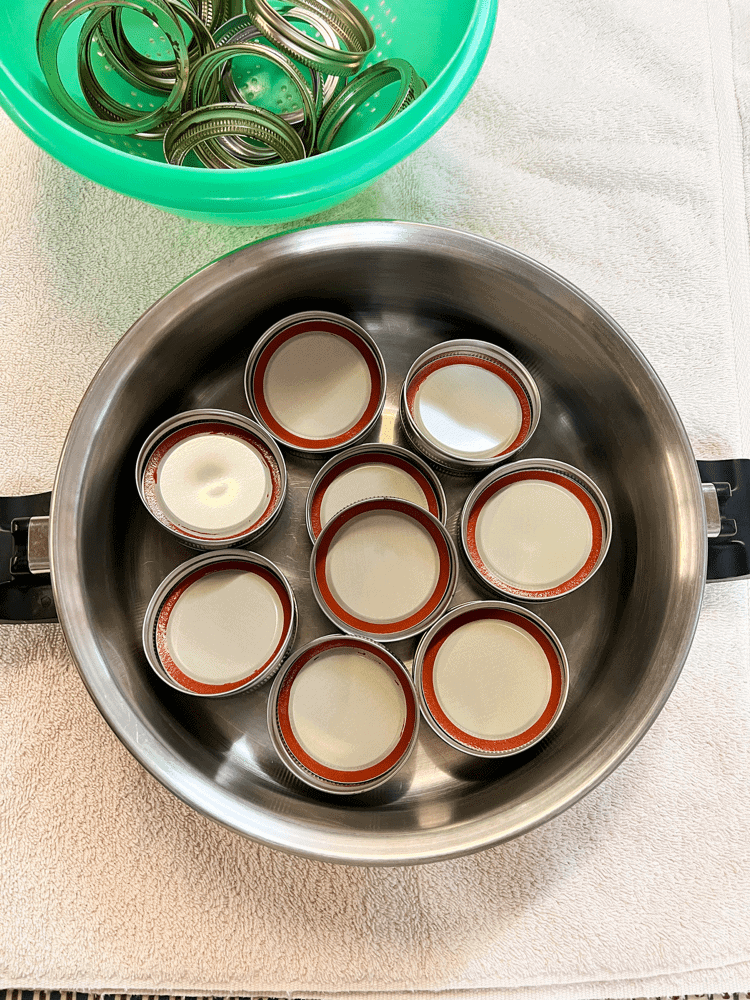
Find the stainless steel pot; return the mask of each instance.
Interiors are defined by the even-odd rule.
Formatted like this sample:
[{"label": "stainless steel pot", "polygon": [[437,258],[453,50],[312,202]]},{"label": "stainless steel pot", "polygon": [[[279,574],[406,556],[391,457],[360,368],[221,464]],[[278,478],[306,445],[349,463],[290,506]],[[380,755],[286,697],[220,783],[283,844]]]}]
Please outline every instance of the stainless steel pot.
[{"label": "stainless steel pot", "polygon": [[[406,223],[361,222],[296,231],[252,245],[210,264],[155,304],[118,343],[93,380],[74,418],[60,462],[47,523],[48,496],[6,499],[0,507],[5,580],[0,585],[0,620],[59,619],[84,682],[109,725],[142,765],[185,802],[211,817],[267,845],[318,859],[359,864],[402,864],[436,860],[475,851],[523,833],[563,811],[608,775],[641,739],[666,701],[686,658],[699,614],[707,570],[713,579],[749,575],[745,541],[750,523],[743,488],[749,463],[708,463],[703,477],[729,485],[703,486],[687,437],[668,395],[643,356],[613,320],[581,292],[544,267],[509,249],[472,235]],[[425,725],[409,765],[377,790],[354,797],[333,797],[303,786],[277,760],[266,731],[266,691],[254,691],[219,700],[193,698],[161,684],[146,664],[139,635],[147,603],[162,577],[191,554],[147,515],[132,483],[138,449],[152,428],[173,413],[206,406],[246,412],[242,372],[254,340],[283,316],[309,308],[347,314],[373,335],[387,360],[389,383],[385,412],[372,438],[404,444],[398,416],[400,382],[416,356],[444,339],[471,336],[506,347],[528,367],[541,389],[544,415],[526,456],[551,456],[581,468],[601,486],[612,508],[613,541],[602,570],[584,587],[543,609],[543,616],[562,640],[570,662],[570,692],[563,716],[547,738],[523,754],[493,760],[468,757],[444,744]],[[300,607],[299,646],[331,629],[310,594],[304,490],[320,464],[289,455],[290,498],[276,528],[256,546],[290,578]],[[454,539],[462,502],[477,478],[443,476]],[[453,604],[485,597],[464,570]],[[410,664],[416,641],[394,644],[395,655]],[[45,550],[49,540],[53,602]]]}]

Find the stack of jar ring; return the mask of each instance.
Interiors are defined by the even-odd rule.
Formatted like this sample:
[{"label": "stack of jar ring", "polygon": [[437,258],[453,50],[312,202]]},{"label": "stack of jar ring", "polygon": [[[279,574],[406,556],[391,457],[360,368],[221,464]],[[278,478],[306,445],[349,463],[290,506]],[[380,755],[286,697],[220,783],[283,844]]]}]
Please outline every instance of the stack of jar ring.
[{"label": "stack of jar ring", "polygon": [[[367,117],[367,132],[387,123],[420,96],[427,84],[404,59],[387,59],[363,69],[376,41],[368,20],[350,0],[298,0],[275,7],[266,0],[247,0],[247,13],[241,13],[241,0],[48,0],[37,30],[37,56],[54,99],[76,120],[101,133],[162,141],[167,162],[179,166],[192,151],[205,167],[241,169],[303,159],[345,143],[343,125],[359,121],[358,112],[385,87],[394,95],[381,101],[376,118]],[[291,104],[279,111],[254,103],[232,74],[232,62],[239,56],[272,63],[285,82],[279,85]],[[86,14],[77,45],[78,79],[87,108],[74,99],[61,75],[56,58],[64,35],[73,22]],[[171,49],[172,58],[151,58],[128,36],[123,15],[128,10],[145,16],[159,32],[161,42]],[[119,91],[131,86],[133,99],[108,91],[102,78],[100,68],[115,70]],[[151,97],[163,99],[155,108]]]}]

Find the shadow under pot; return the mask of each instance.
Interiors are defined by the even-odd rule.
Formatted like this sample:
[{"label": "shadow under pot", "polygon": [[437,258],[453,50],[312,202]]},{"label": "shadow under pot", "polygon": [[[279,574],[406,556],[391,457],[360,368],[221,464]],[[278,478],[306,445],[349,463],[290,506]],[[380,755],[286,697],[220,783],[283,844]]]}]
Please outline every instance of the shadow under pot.
[{"label": "shadow under pot", "polygon": [[430,628],[420,641],[414,658],[414,679],[425,719],[438,736],[453,747],[471,755],[489,757],[504,756],[528,749],[549,733],[563,711],[568,689],[568,663],[562,644],[546,623],[530,611],[506,602],[485,601],[468,603],[453,609]]},{"label": "shadow under pot", "polygon": [[462,546],[469,565],[477,579],[491,590],[505,597],[530,602],[553,600],[572,592],[589,580],[602,564],[609,548],[612,531],[611,515],[606,499],[597,485],[580,470],[559,461],[539,458],[516,462],[495,471],[483,479],[468,495],[461,514],[460,529]]},{"label": "shadow under pot", "polygon": [[296,314],[276,323],[259,338],[248,359],[245,375],[245,391],[249,407],[256,418],[281,444],[306,457],[324,456],[355,443],[368,434],[380,416],[385,402],[386,370],[382,356],[374,341],[362,327],[345,317],[332,313],[311,311]]},{"label": "shadow under pot", "polygon": [[297,606],[292,589],[279,568],[260,554],[229,549],[213,553],[204,553],[179,566],[162,581],[148,605],[143,626],[143,648],[150,665],[160,679],[175,689],[189,694],[212,697],[223,696],[258,686],[271,678],[284,660],[295,638],[297,622]]},{"label": "shadow under pot", "polygon": [[140,450],[136,464],[136,484],[143,503],[155,519],[184,544],[194,548],[215,549],[250,543],[265,534],[277,520],[286,497],[287,473],[282,454],[272,437],[260,426],[239,414],[216,409],[200,409],[182,413],[166,420],[151,433]]},{"label": "shadow under pot", "polygon": [[399,660],[382,646],[361,637],[330,635],[316,639],[295,653],[275,678],[268,700],[268,723],[271,740],[282,762],[307,785],[336,794],[349,794],[371,790],[387,781],[403,766],[415,746],[419,724],[418,700],[410,676]]},{"label": "shadow under pot", "polygon": [[490,343],[472,340],[453,340],[432,348],[420,355],[411,367],[403,384],[401,396],[401,420],[410,442],[433,462],[455,473],[467,474],[488,469],[509,458],[526,445],[537,427],[541,411],[541,399],[535,381],[521,362],[506,351]]}]

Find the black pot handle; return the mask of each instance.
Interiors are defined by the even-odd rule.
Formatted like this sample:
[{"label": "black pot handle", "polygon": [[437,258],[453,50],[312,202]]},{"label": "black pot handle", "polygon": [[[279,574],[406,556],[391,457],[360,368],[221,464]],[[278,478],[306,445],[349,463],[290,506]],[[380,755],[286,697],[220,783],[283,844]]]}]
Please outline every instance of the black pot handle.
[{"label": "black pot handle", "polygon": [[709,527],[707,582],[736,580],[750,578],[750,459],[731,459],[718,461],[697,461],[703,489]]},{"label": "black pot handle", "polygon": [[[0,497],[0,624],[54,622],[58,621],[52,592],[47,547],[51,492],[26,496]],[[697,461],[705,499],[709,531],[707,577],[708,582],[750,579],[750,459],[732,459],[717,461]]]},{"label": "black pot handle", "polygon": [[0,497],[0,624],[54,622],[58,621],[52,592],[48,553],[48,530],[51,492],[26,496]]}]

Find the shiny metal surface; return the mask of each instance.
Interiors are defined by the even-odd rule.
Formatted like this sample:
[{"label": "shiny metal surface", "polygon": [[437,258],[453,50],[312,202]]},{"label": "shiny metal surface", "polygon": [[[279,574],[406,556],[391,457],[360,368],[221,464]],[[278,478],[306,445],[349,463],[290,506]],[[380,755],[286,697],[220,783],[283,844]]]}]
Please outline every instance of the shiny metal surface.
[{"label": "shiny metal surface", "polygon": [[[63,451],[51,504],[53,581],[60,620],[86,686],[116,735],[154,776],[194,808],[265,844],[319,859],[349,863],[396,864],[431,861],[475,851],[523,833],[563,811],[608,775],[639,742],[668,698],[690,647],[704,590],[707,541],[703,497],[692,451],[677,413],[650,366],[617,324],[590,299],[551,271],[512,250],[484,239],[443,229],[396,222],[360,222],[307,229],[263,241],[216,261],[167,295],[140,318],[107,358],[80,404]],[[348,316],[369,330],[385,357],[390,377],[386,405],[373,437],[404,444],[398,415],[400,383],[415,357],[439,342],[469,335],[496,343],[522,359],[539,386],[544,416],[526,453],[565,460],[591,475],[608,498],[613,518],[613,540],[603,568],[584,588],[544,607],[541,613],[565,646],[571,672],[567,705],[553,731],[532,749],[505,759],[474,759],[444,744],[425,724],[408,765],[377,790],[355,797],[333,797],[307,788],[280,765],[267,736],[265,688],[218,700],[192,698],[161,684],[145,662],[140,635],[145,608],[160,580],[184,559],[185,549],[152,519],[139,501],[132,472],[139,446],[153,426],[180,410],[211,406],[247,413],[242,374],[254,339],[282,317],[306,309],[326,309]],[[257,548],[277,563],[295,589],[300,614],[299,645],[331,630],[308,589],[309,542],[304,517],[306,490],[320,463],[287,454],[289,493],[281,519]],[[448,526],[455,540],[461,507],[476,478],[441,476],[449,504]],[[454,604],[483,597],[463,570]],[[390,647],[409,666],[416,639]]]},{"label": "shiny metal surface", "polygon": [[[243,380],[246,402],[252,416],[262,426],[290,453],[310,458],[327,457],[340,451],[342,447],[356,444],[368,438],[379,423],[385,402],[389,379],[387,367],[377,343],[367,331],[349,317],[323,310],[308,310],[292,313],[273,325],[258,338],[249,354],[245,368]],[[308,438],[306,444],[298,443],[292,444],[295,434],[289,428],[273,429],[266,421],[258,405],[253,388],[256,370],[264,349],[277,335],[291,327],[309,321],[323,321],[348,329],[369,351],[379,372],[381,381],[376,410],[366,424],[348,439],[344,446],[340,443],[328,445],[320,439]],[[339,439],[343,437],[343,432],[337,432],[334,436]]]},{"label": "shiny metal surface", "polygon": [[[252,41],[260,37],[260,33],[247,15],[243,14],[225,23],[214,35],[214,41],[218,47]],[[327,45],[340,48],[340,41],[326,22],[312,11],[306,11],[300,7],[293,7],[285,11],[286,19],[301,21],[308,24],[318,31]],[[322,76],[314,70],[310,70],[311,78],[311,87],[316,109],[316,115],[319,119],[324,102],[341,81],[341,77],[327,77],[324,84]],[[231,63],[226,63],[221,74],[222,83],[229,100],[240,102],[246,99],[233,75]],[[301,108],[296,111],[284,112],[281,116],[294,125],[300,124],[304,119],[304,113]]]},{"label": "shiny metal surface", "polygon": [[702,490],[705,507],[707,526],[707,537],[712,538],[717,537],[721,534],[722,526],[721,514],[716,486],[712,483],[702,483]]},{"label": "shiny metal surface", "polygon": [[424,91],[427,85],[408,61],[396,58],[380,60],[350,79],[342,90],[327,107],[319,123],[317,150],[322,153],[331,149],[337,136],[347,121],[354,115],[362,115],[369,105],[371,112],[376,110],[374,106],[370,106],[370,99],[379,96],[381,91],[398,82],[399,87],[386,111],[382,109],[370,125],[368,131],[378,129],[410,106]]},{"label": "shiny metal surface", "polygon": [[[158,522],[162,516],[161,529],[168,531],[183,544],[192,548],[217,550],[238,545],[251,545],[271,530],[281,513],[287,496],[288,480],[286,465],[283,454],[271,434],[250,418],[241,414],[213,408],[204,408],[177,414],[169,418],[153,429],[141,446],[134,466],[136,489],[143,505]],[[157,446],[175,431],[204,422],[222,424],[237,428],[248,433],[253,437],[256,448],[265,446],[268,453],[265,457],[265,463],[273,481],[277,483],[278,495],[273,508],[269,512],[270,502],[257,521],[244,531],[231,537],[203,534],[196,528],[190,529],[171,524],[166,512],[158,508],[158,514],[149,509],[144,481],[148,462]]]},{"label": "shiny metal surface", "polygon": [[[239,57],[265,60],[283,71],[297,89],[303,113],[300,132],[307,154],[311,154],[315,144],[318,117],[317,98],[296,65],[284,54],[256,41],[226,44],[200,57],[191,67],[187,97],[192,107],[196,108],[211,103],[211,90],[215,87],[216,74],[223,66],[231,66],[232,61]],[[229,94],[229,102],[250,104],[242,95]],[[287,115],[281,117],[291,124],[295,124]]]},{"label": "shiny metal surface", "polygon": [[[339,633],[321,636],[297,650],[275,677],[268,696],[267,711],[267,721],[269,737],[277,754],[286,767],[307,786],[337,795],[358,795],[375,789],[392,780],[397,772],[405,766],[417,743],[421,721],[418,697],[410,674],[392,651],[364,637],[345,636]],[[377,651],[377,655],[390,663],[392,669],[405,677],[410,696],[413,700],[414,716],[413,730],[407,747],[397,761],[383,774],[349,787],[329,780],[310,771],[297,760],[286,745],[278,719],[278,705],[281,688],[288,674],[303,655],[316,648],[323,649],[332,641],[342,644],[348,639],[352,639],[361,650],[363,644]]]},{"label": "shiny metal surface", "polygon": [[[444,490],[436,472],[416,453],[396,445],[367,443],[348,448],[335,455],[322,466],[313,480],[308,491],[305,506],[305,520],[308,533],[313,546],[316,540],[312,519],[312,503],[322,480],[343,463],[355,457],[372,456],[373,463],[377,463],[378,456],[393,456],[407,461],[424,476],[435,495],[438,520],[445,524],[447,513],[447,503]],[[333,485],[334,479],[326,486],[326,492]]]},{"label": "shiny metal surface", "polygon": [[297,6],[311,9],[324,18],[346,47],[331,47],[293,27],[281,12],[272,7],[268,0],[246,0],[246,10],[251,19],[265,37],[269,39],[276,47],[300,63],[324,74],[346,77],[355,75],[360,71],[367,55],[375,46],[375,37],[371,26],[365,15],[348,0],[297,0]]},{"label": "shiny metal surface", "polygon": [[[313,595],[319,606],[335,627],[349,634],[389,644],[418,636],[445,612],[451,605],[460,576],[460,562],[457,547],[445,525],[428,511],[408,501],[391,497],[366,499],[350,505],[334,515],[323,529],[314,544],[310,558],[310,582]],[[428,521],[441,541],[434,540],[435,550],[445,554],[449,569],[445,583],[436,585],[432,596],[441,595],[439,601],[430,613],[411,609],[408,620],[404,614],[397,619],[386,620],[392,629],[397,624],[403,626],[397,631],[379,631],[378,624],[383,628],[388,627],[382,621],[377,624],[360,618],[355,625],[343,619],[345,601],[343,597],[334,593],[334,598],[341,601],[342,607],[337,610],[321,591],[320,578],[327,576],[327,563],[323,562],[326,568],[316,579],[316,566],[320,557],[321,546],[333,544],[333,538],[346,523],[346,517],[351,515],[352,521],[364,514],[381,513],[387,510],[396,511],[403,518],[408,517],[430,530],[423,522]],[[409,554],[402,550],[400,554],[407,563]],[[356,619],[356,612],[347,607],[348,612]]]},{"label": "shiny metal surface", "polygon": [[29,572],[33,574],[46,574],[50,572],[49,531],[49,516],[39,516],[29,518],[27,540],[27,560]]}]

